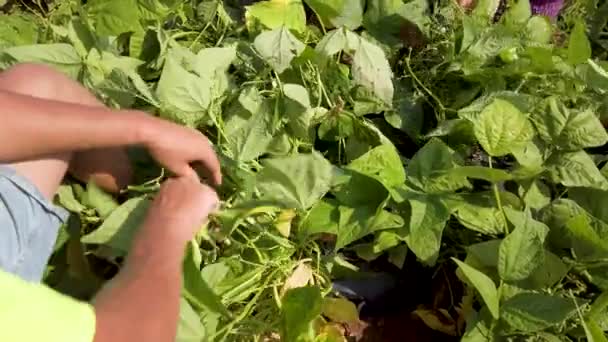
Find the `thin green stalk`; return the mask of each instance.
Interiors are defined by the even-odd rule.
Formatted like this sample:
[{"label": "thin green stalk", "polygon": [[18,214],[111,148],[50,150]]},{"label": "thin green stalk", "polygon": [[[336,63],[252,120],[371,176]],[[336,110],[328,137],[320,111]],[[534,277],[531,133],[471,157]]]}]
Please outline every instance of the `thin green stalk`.
[{"label": "thin green stalk", "polygon": [[[505,234],[509,234],[509,229],[507,224],[506,223],[506,216],[503,208],[499,191],[498,186],[495,182],[492,186],[497,206],[498,207],[505,222]],[[490,156],[489,155],[488,160],[489,168],[492,169],[492,157]]]},{"label": "thin green stalk", "polygon": [[440,122],[445,121],[445,114],[446,108],[438,97],[423,84],[418,78],[413,71],[410,64],[411,52],[411,48],[409,53],[405,60],[406,67],[408,72],[417,84],[436,102],[440,109],[438,115],[437,120]]}]

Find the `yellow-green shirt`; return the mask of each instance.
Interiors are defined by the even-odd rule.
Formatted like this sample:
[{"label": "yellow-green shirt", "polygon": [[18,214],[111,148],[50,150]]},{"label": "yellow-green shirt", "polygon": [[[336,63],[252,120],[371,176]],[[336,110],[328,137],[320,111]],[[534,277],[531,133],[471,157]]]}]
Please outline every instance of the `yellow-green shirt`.
[{"label": "yellow-green shirt", "polygon": [[29,283],[13,275],[0,270],[0,342],[92,342],[95,334],[95,314],[93,308],[90,304],[78,301],[53,290],[42,284]]}]

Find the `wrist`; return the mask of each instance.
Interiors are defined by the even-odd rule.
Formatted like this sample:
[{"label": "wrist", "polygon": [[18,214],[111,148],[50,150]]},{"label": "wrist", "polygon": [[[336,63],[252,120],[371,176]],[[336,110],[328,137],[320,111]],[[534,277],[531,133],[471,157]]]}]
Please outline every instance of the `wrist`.
[{"label": "wrist", "polygon": [[138,145],[147,146],[154,141],[154,137],[156,136],[153,122],[154,118],[149,114],[139,111],[132,110],[134,111],[127,111],[126,113],[129,121],[127,134],[129,134],[130,145]]}]

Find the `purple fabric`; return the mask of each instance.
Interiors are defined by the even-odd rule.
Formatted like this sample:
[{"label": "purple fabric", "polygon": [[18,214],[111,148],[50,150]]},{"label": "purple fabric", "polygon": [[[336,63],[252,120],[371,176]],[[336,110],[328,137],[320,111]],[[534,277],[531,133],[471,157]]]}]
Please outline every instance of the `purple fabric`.
[{"label": "purple fabric", "polygon": [[530,0],[530,3],[533,15],[543,15],[554,19],[558,16],[564,4],[564,0]]}]

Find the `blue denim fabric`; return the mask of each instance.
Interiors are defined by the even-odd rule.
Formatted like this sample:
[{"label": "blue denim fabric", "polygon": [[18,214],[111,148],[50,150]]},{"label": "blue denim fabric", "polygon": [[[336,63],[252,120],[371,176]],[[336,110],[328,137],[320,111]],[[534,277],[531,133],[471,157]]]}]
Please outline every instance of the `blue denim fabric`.
[{"label": "blue denim fabric", "polygon": [[69,216],[68,212],[48,201],[36,187],[29,181],[15,172],[15,170],[5,165],[0,165],[0,269],[14,274],[30,282],[37,282],[41,281],[45,268],[53,249],[61,224],[65,222]]}]

